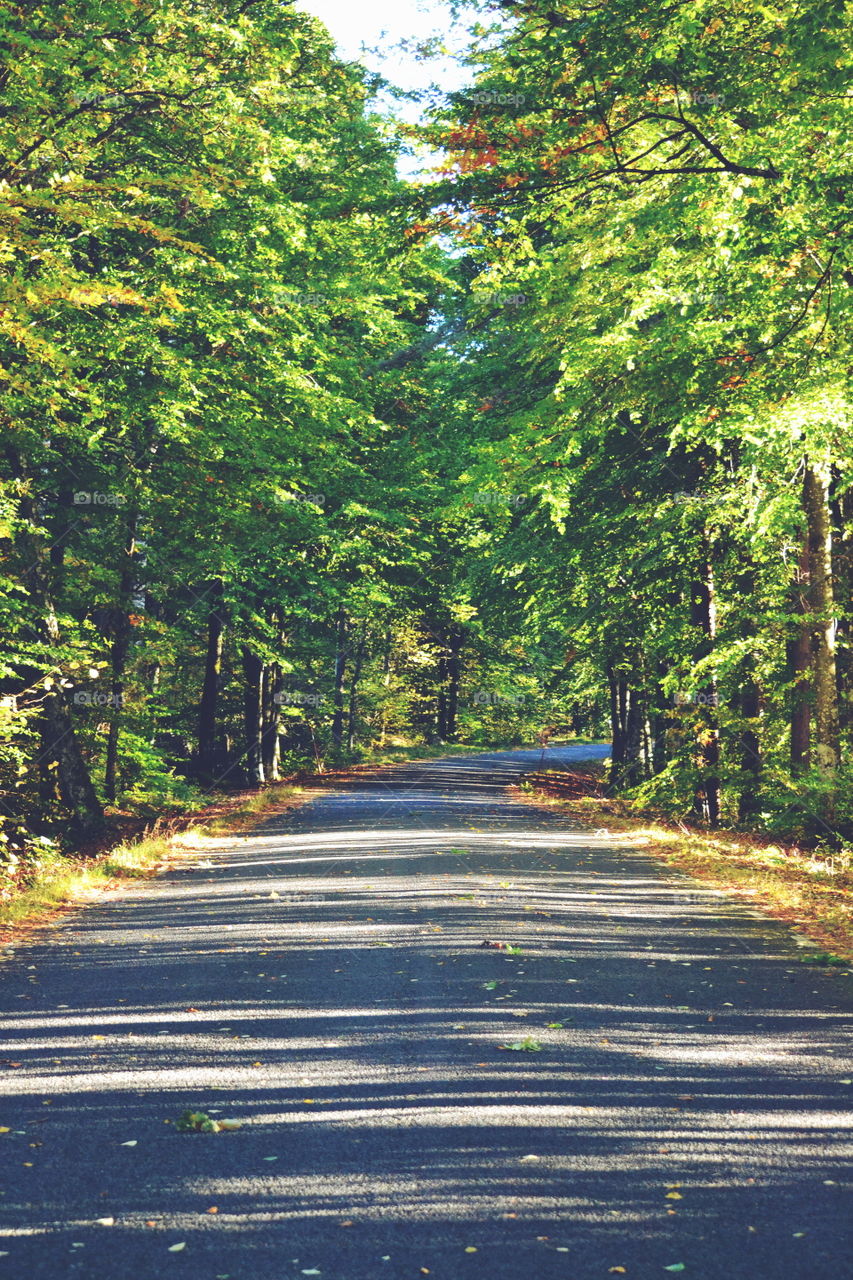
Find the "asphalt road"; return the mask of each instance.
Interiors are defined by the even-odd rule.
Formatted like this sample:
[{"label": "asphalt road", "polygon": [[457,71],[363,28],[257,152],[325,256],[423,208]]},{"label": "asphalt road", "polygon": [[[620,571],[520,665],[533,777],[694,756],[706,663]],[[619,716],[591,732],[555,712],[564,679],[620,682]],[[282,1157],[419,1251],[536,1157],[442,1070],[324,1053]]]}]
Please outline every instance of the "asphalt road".
[{"label": "asphalt road", "polygon": [[[792,933],[651,860],[632,838],[578,831],[553,813],[511,802],[503,787],[539,760],[539,752],[514,752],[408,766],[330,794],[245,836],[214,841],[170,874],[106,896],[15,951],[0,967],[0,1073],[0,1280],[292,1280],[309,1275],[338,1280],[593,1280],[615,1274],[645,1280],[683,1272],[685,1280],[843,1280],[853,1274],[850,1146],[853,1006],[849,976],[804,964]],[[188,1108],[243,1122],[236,1132],[180,1134],[173,1123]],[[605,753],[600,747],[549,751],[550,761]],[[517,954],[480,945],[485,939],[521,948]]]}]

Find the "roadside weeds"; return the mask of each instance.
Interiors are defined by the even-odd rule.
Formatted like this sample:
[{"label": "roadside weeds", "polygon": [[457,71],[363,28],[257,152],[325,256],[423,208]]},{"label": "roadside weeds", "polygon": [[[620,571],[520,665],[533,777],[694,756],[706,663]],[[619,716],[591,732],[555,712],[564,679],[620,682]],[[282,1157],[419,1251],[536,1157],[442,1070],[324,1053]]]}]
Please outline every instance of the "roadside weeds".
[{"label": "roadside weeds", "polygon": [[17,941],[23,931],[50,922],[58,912],[80,906],[125,880],[150,878],[176,862],[197,852],[205,837],[209,838],[246,831],[273,813],[297,807],[311,798],[314,792],[290,782],[270,785],[260,791],[221,798],[192,814],[180,816],[181,829],[161,833],[155,830],[139,839],[120,839],[115,845],[95,855],[61,854],[41,869],[25,887],[0,905],[0,942]]}]

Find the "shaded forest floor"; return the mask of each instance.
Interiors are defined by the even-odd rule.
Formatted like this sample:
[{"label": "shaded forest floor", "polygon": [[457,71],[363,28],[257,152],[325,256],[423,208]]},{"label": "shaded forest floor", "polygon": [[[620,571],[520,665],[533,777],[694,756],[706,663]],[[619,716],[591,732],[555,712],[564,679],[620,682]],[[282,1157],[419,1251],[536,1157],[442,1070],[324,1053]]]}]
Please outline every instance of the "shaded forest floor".
[{"label": "shaded forest floor", "polygon": [[853,868],[850,858],[815,852],[759,834],[721,829],[715,832],[632,810],[629,802],[606,794],[604,765],[599,762],[581,762],[570,770],[530,775],[522,786],[511,789],[515,798],[560,810],[582,826],[629,832],[646,837],[649,853],[719,889],[747,901],[756,908],[794,927],[799,935],[824,949],[817,958],[810,947],[807,959],[821,958],[827,965],[853,964]]}]

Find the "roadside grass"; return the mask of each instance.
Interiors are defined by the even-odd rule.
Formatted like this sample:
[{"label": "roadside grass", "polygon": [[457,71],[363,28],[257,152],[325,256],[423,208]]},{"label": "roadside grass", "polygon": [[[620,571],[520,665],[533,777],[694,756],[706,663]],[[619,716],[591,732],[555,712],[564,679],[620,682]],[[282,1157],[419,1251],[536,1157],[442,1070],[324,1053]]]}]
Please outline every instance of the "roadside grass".
[{"label": "roadside grass", "polygon": [[518,787],[517,798],[561,810],[583,826],[643,837],[647,853],[715,888],[748,902],[751,906],[794,927],[796,931],[823,949],[817,953],[804,949],[803,960],[828,965],[853,962],[853,851],[830,855],[782,843],[769,836],[726,830],[712,833],[629,811],[627,804],[601,794],[602,772],[594,767],[584,771],[574,767],[572,794],[556,795],[543,788]]},{"label": "roadside grass", "polygon": [[294,807],[311,797],[304,788],[286,782],[270,786],[261,791],[222,798],[193,814],[183,815],[179,821],[185,824],[180,831],[154,832],[139,839],[125,839],[95,856],[55,853],[43,861],[25,884],[0,903],[0,934],[43,923],[59,909],[78,906],[121,881],[150,877],[203,845],[205,837],[216,837],[249,829],[271,812]]}]

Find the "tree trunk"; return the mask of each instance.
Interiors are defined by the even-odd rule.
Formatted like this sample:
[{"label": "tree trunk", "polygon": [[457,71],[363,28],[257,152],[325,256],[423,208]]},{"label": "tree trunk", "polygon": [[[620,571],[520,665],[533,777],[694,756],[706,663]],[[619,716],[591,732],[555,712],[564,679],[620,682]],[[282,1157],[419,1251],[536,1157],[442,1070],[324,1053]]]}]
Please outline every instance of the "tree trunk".
[{"label": "tree trunk", "polygon": [[[838,601],[850,601],[853,597],[853,540],[849,532],[853,527],[853,493],[844,490],[844,474],[839,467],[833,467],[831,481],[831,507],[833,531],[832,561],[834,594]],[[838,616],[836,637],[837,649],[836,661],[837,669],[838,707],[840,730],[844,736],[853,726],[853,627],[849,609],[841,609]]]},{"label": "tree trunk", "polygon": [[832,547],[828,497],[828,474],[807,461],[804,480],[803,503],[806,514],[808,536],[814,684],[815,764],[826,777],[833,776],[840,762],[840,741],[836,673],[835,609],[832,576]]},{"label": "tree trunk", "polygon": [[198,744],[197,775],[203,784],[210,785],[216,778],[222,763],[218,757],[216,737],[226,618],[224,603],[224,584],[222,578],[215,578],[210,591],[211,605],[208,615],[205,669],[198,716]]},{"label": "tree trunk", "polygon": [[262,785],[265,780],[263,757],[262,731],[263,727],[263,673],[264,665],[261,659],[244,645],[241,651],[242,662],[245,682],[244,699],[245,771],[249,785]]},{"label": "tree trunk", "polygon": [[448,678],[447,661],[447,655],[442,645],[438,661],[436,713],[436,732],[439,742],[445,742],[447,735],[447,696],[446,687]]},{"label": "tree trunk", "polygon": [[367,639],[366,625],[362,624],[358,642],[355,653],[353,668],[350,680],[347,726],[347,744],[348,750],[352,751],[355,747],[357,735],[357,719],[358,693]]},{"label": "tree trunk", "polygon": [[74,832],[82,840],[95,839],[102,834],[105,826],[103,810],[92,782],[88,767],[82,755],[75,734],[70,712],[63,696],[57,692],[49,694],[43,705],[46,738],[51,756],[57,763],[58,786],[61,800],[71,814]]},{"label": "tree trunk", "polygon": [[[721,793],[719,774],[719,733],[717,707],[717,679],[713,674],[700,692],[700,716],[701,726],[698,737],[696,762],[699,770],[699,779],[694,800],[694,812],[712,827],[719,825]],[[697,658],[704,658],[712,654],[716,635],[716,606],[714,580],[709,547],[703,538],[704,550],[697,579],[693,586],[691,604],[691,618],[693,625],[701,631],[703,638],[698,646]]]},{"label": "tree trunk", "polygon": [[757,726],[762,706],[762,694],[760,686],[755,679],[747,679],[741,687],[739,712],[743,723],[739,734],[741,785],[738,801],[739,822],[749,822],[760,809],[758,792],[761,782],[763,763],[760,739]]},{"label": "tree trunk", "polygon": [[131,600],[135,585],[135,570],[137,554],[136,538],[138,523],[138,510],[134,507],[128,513],[127,536],[120,576],[117,606],[112,612],[110,655],[111,685],[107,719],[109,724],[104,781],[105,796],[109,802],[115,802],[117,789],[118,749],[122,707],[124,696],[124,674],[131,643],[132,625],[130,620]]},{"label": "tree trunk", "polygon": [[[70,813],[74,835],[82,841],[97,838],[105,830],[104,814],[74,730],[73,720],[64,691],[54,684],[47,692],[42,703],[42,744],[48,758],[56,763],[57,785],[61,801]],[[40,630],[47,645],[58,648],[60,641],[60,630],[50,587],[49,555],[36,531],[37,524],[36,513],[26,488],[22,486],[24,495],[20,502],[21,515],[30,528],[19,531],[17,537],[25,562],[22,577],[32,601],[40,616]],[[10,448],[7,453],[14,475],[23,482],[27,478],[17,452]]]},{"label": "tree trunk", "polygon": [[606,670],[608,682],[611,729],[610,775],[609,779],[610,785],[617,785],[622,773],[625,757],[624,689],[624,683],[613,662],[608,662]]},{"label": "tree trunk", "polygon": [[348,631],[348,621],[344,608],[340,606],[337,616],[337,638],[334,673],[332,741],[336,751],[340,752],[343,744],[344,700]]},{"label": "tree trunk", "polygon": [[446,741],[451,742],[455,741],[457,733],[457,723],[462,664],[461,660],[462,644],[462,637],[457,630],[452,630],[449,639],[449,649],[447,661],[447,672],[448,676],[445,719]]},{"label": "tree trunk", "polygon": [[792,685],[790,719],[790,762],[793,775],[804,772],[810,765],[811,706],[811,678],[812,656],[809,591],[810,561],[808,537],[805,537],[795,578],[793,602],[797,630],[788,645],[789,674]]},{"label": "tree trunk", "polygon": [[282,685],[281,669],[279,663],[271,663],[264,668],[262,697],[263,713],[262,740],[262,755],[264,775],[267,782],[276,782],[280,780],[280,740],[281,714],[279,698]]},{"label": "tree trunk", "polygon": [[669,668],[667,662],[659,662],[657,669],[658,683],[655,690],[654,708],[651,718],[652,747],[651,756],[651,766],[653,774],[660,774],[667,765],[667,720],[668,700],[662,685],[663,680],[668,673]]},{"label": "tree trunk", "polygon": [[[759,727],[759,720],[762,708],[762,690],[754,670],[755,660],[752,652],[748,652],[740,668],[737,707],[739,713],[740,787],[738,799],[739,822],[748,823],[760,809],[759,793],[763,765]],[[741,638],[751,647],[758,632],[754,618],[754,601],[756,590],[755,571],[751,566],[739,576],[738,585],[743,619],[740,629]]]},{"label": "tree trunk", "polygon": [[643,760],[643,728],[645,720],[645,712],[641,695],[626,684],[625,689],[627,708],[625,722],[625,741],[623,775],[624,786],[630,787],[638,785],[644,775]]},{"label": "tree trunk", "polygon": [[392,632],[390,628],[385,631],[382,665],[382,684],[383,688],[379,742],[380,747],[384,747],[386,742],[388,721],[388,704],[391,681]]},{"label": "tree trunk", "polygon": [[609,784],[615,789],[637,785],[648,772],[648,742],[646,701],[642,686],[641,658],[622,652],[618,659],[613,659],[607,664],[612,742]]}]

